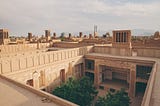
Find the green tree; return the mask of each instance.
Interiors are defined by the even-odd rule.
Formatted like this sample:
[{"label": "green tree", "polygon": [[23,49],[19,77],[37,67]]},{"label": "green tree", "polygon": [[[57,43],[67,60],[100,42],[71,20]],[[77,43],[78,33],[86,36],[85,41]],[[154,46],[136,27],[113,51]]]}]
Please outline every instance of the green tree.
[{"label": "green tree", "polygon": [[107,93],[105,97],[99,97],[97,101],[96,102],[95,106],[129,106],[130,102],[130,99],[127,94],[126,94],[124,89],[120,89],[122,90],[118,91],[115,93],[114,94],[110,92],[108,92],[108,95]]},{"label": "green tree", "polygon": [[90,78],[86,77],[84,77],[80,78],[82,79],[76,80],[72,78],[71,78],[65,83],[58,87],[54,89],[52,93],[55,95],[67,100],[68,100],[81,106],[89,106],[92,102],[94,98],[97,94],[98,92],[94,86],[93,87],[93,82],[91,82]]}]

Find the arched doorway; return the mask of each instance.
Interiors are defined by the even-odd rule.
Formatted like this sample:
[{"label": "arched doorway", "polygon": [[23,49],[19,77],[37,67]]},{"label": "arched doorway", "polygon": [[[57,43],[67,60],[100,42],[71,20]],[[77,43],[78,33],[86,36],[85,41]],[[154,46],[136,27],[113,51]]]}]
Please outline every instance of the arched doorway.
[{"label": "arched doorway", "polygon": [[45,86],[45,75],[44,71],[40,71],[39,81],[39,85],[40,87]]},{"label": "arched doorway", "polygon": [[65,81],[65,69],[62,69],[60,72],[60,77],[61,83],[64,83]]}]

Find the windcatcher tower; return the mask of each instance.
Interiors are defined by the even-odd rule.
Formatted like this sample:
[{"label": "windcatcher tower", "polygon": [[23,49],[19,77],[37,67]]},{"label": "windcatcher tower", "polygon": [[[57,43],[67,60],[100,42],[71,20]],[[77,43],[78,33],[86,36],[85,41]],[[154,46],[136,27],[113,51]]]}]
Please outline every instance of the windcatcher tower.
[{"label": "windcatcher tower", "polygon": [[47,43],[50,39],[50,34],[51,36],[50,30],[45,30],[45,36]]},{"label": "windcatcher tower", "polygon": [[131,45],[131,30],[114,30],[113,32],[112,45],[113,47],[128,48],[132,48]]},{"label": "windcatcher tower", "polygon": [[10,43],[9,42],[9,34],[7,29],[0,29],[0,45],[4,44],[3,45]]},{"label": "windcatcher tower", "polygon": [[32,33],[28,33],[28,40],[31,41],[32,41],[32,36],[33,38]]}]

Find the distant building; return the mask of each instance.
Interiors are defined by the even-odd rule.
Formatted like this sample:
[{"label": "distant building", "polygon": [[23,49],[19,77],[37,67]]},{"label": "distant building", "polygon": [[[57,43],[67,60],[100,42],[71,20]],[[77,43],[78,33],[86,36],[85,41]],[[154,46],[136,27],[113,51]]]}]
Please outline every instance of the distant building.
[{"label": "distant building", "polygon": [[33,33],[28,33],[28,39],[31,43],[33,37],[32,34]]},{"label": "distant building", "polygon": [[45,35],[47,43],[51,38],[51,35],[50,30],[45,30]]}]

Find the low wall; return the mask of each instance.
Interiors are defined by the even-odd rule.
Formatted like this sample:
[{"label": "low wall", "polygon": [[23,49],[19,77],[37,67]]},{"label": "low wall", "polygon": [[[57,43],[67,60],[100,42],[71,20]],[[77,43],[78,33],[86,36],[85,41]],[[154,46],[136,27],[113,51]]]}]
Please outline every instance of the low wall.
[{"label": "low wall", "polygon": [[150,104],[151,97],[154,84],[156,71],[157,71],[157,64],[155,63],[154,65],[149,79],[147,85],[144,96],[143,97],[142,103],[141,106],[149,106]]},{"label": "low wall", "polygon": [[95,53],[109,54],[113,55],[124,56],[131,56],[131,49],[127,48],[129,49],[125,48],[120,48],[105,46],[94,46],[94,49],[93,49]]},{"label": "low wall", "polygon": [[101,44],[107,44],[111,43],[111,39],[109,38],[101,38],[103,39],[99,38],[95,38],[91,39],[82,39],[84,40],[80,42],[87,43]]},{"label": "low wall", "polygon": [[75,48],[77,47],[90,46],[94,44],[79,43],[75,42],[76,43],[65,42],[61,42],[59,43],[55,43],[54,42],[53,47],[64,48]]},{"label": "low wall", "polygon": [[160,58],[160,48],[158,47],[134,47],[130,49],[131,48],[123,48],[117,47],[101,46],[94,46],[93,51],[96,53],[108,54],[122,56],[132,56],[134,51],[135,54],[136,52],[136,56],[145,57],[151,57]]},{"label": "low wall", "polygon": [[153,40],[150,39],[148,40],[143,40],[145,41],[141,40],[137,41],[139,40],[136,41],[132,41],[132,46],[137,46],[150,47],[160,47],[160,38],[159,40],[155,40],[151,39]]},{"label": "low wall", "polygon": [[14,80],[8,78],[4,76],[0,75],[0,77],[18,86],[27,90],[28,90],[33,93],[46,98],[57,104],[61,106],[79,106],[73,103],[63,99],[56,96],[43,91],[35,89],[32,87],[18,82]]},{"label": "low wall", "polygon": [[133,51],[136,51],[137,52],[137,56],[147,57],[151,57],[160,58],[160,48],[158,47],[133,47]]},{"label": "low wall", "polygon": [[[10,53],[14,53],[22,51],[34,50],[37,49],[37,43],[32,43],[34,44],[31,43],[29,44],[23,44],[9,45],[0,45],[0,52],[1,54]],[[44,48],[49,47],[49,43],[40,43],[40,48]]]}]

